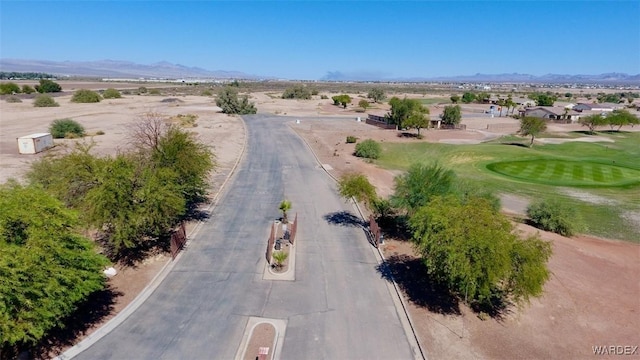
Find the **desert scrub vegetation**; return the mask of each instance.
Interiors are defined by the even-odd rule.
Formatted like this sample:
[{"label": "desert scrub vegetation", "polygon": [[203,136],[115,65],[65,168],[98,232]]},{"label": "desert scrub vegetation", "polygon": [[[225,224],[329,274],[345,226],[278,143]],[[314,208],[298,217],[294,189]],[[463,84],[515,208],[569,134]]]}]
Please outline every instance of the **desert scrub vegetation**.
[{"label": "desert scrub vegetation", "polygon": [[192,114],[179,114],[170,118],[169,117],[169,122],[172,123],[177,124],[182,127],[197,127],[196,119],[197,120],[198,119],[198,115]]},{"label": "desert scrub vegetation", "polygon": [[71,102],[78,103],[96,103],[101,101],[101,96],[96,92],[91,90],[81,89],[76,91],[72,97]]},{"label": "desert scrub vegetation", "polygon": [[10,82],[6,82],[8,83],[0,83],[0,95],[9,95],[13,94],[20,93],[20,88],[16,83]]},{"label": "desert scrub vegetation", "polygon": [[109,88],[104,91],[102,96],[103,96],[104,99],[118,99],[122,97],[121,93],[117,89],[111,88]]},{"label": "desert scrub vegetation", "polygon": [[283,92],[282,97],[284,99],[311,99],[312,93],[310,90],[303,85],[295,85],[288,88]]},{"label": "desert scrub vegetation", "polygon": [[346,139],[346,143],[356,143],[357,139],[357,137],[353,136],[347,136]]},{"label": "desert scrub vegetation", "polygon": [[21,103],[22,101],[19,97],[15,96],[10,96],[5,99],[5,101],[8,103]]},{"label": "desert scrub vegetation", "polygon": [[221,108],[223,113],[228,114],[238,114],[242,115],[247,114],[254,114],[258,111],[254,104],[254,103],[249,102],[247,94],[239,97],[237,89],[235,87],[227,86],[219,91],[215,102],[217,106]]},{"label": "desert scrub vegetation", "polygon": [[367,139],[357,144],[355,148],[355,156],[370,159],[378,159],[382,153],[382,149],[379,143],[371,139]]},{"label": "desert scrub vegetation", "polygon": [[49,128],[49,132],[51,133],[54,138],[75,138],[84,136],[85,130],[83,126],[74,120],[66,118],[68,119],[57,119],[52,122]]},{"label": "desert scrub vegetation", "polygon": [[533,224],[540,229],[557,233],[564,236],[573,236],[581,227],[581,222],[579,215],[575,209],[555,199],[537,201],[531,204],[527,208],[527,214]]},{"label": "desert scrub vegetation", "polygon": [[40,95],[36,96],[33,103],[35,108],[36,107],[58,107],[59,105],[51,96],[47,95]]}]

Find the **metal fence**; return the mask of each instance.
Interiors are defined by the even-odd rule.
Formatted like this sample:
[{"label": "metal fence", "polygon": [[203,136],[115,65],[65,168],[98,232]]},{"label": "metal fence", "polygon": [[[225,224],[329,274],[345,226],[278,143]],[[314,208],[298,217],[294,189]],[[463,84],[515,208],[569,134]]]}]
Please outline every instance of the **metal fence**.
[{"label": "metal fence", "polygon": [[271,227],[271,232],[268,241],[266,252],[265,254],[267,262],[271,265],[271,258],[275,240],[275,226],[273,223]]},{"label": "metal fence", "polygon": [[289,236],[289,241],[293,246],[296,236],[297,232],[298,218],[297,212],[293,222],[293,223],[291,226],[291,228]]},{"label": "metal fence", "polygon": [[377,223],[372,215],[370,215],[369,220],[369,227],[370,233],[372,237],[372,243],[377,249],[379,244],[380,238],[380,229]]},{"label": "metal fence", "polygon": [[171,237],[170,244],[170,249],[173,260],[185,245],[187,239],[186,234],[186,230],[184,222],[181,222],[180,226],[173,233]]}]

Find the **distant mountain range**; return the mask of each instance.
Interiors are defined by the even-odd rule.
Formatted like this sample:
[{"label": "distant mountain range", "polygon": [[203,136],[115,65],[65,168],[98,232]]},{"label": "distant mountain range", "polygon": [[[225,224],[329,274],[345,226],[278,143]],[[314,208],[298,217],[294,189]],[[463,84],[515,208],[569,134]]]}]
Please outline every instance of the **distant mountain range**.
[{"label": "distant mountain range", "polygon": [[477,83],[481,82],[494,83],[578,83],[587,84],[591,83],[628,84],[635,84],[640,85],[640,74],[632,75],[624,73],[606,73],[594,75],[587,75],[549,74],[538,76],[527,74],[514,73],[496,74],[484,74],[478,73],[472,75],[430,77],[390,78],[383,78],[373,79],[356,74],[347,74],[337,71],[333,71],[324,76],[321,80],[334,81],[374,81],[415,82],[455,82],[459,83],[468,82]]},{"label": "distant mountain range", "polygon": [[[146,78],[179,79],[272,79],[275,77],[253,75],[238,71],[210,70],[166,62],[162,62],[146,65],[127,61],[105,60],[80,62],[76,61],[65,61],[61,62],[40,60],[6,59],[0,59],[0,71],[9,72],[42,72],[60,76],[106,77],[115,78]],[[481,74],[458,76],[395,78],[391,77],[386,73],[365,72],[353,73],[345,73],[338,71],[331,71],[319,80],[332,81],[369,81],[392,82],[437,82],[508,83],[577,83],[588,84],[592,83],[640,85],[640,74],[632,75],[621,73],[608,73],[593,75],[548,74],[540,76],[516,73],[494,74]]]},{"label": "distant mountain range", "polygon": [[0,71],[11,72],[42,72],[60,76],[110,77],[115,78],[154,78],[171,79],[194,78],[241,79],[256,79],[261,77],[237,71],[228,71],[220,70],[212,71],[196,67],[188,67],[183,65],[166,62],[162,62],[146,65],[127,61],[105,60],[80,62],[74,61],[65,61],[61,62],[40,60],[6,59],[0,59]]}]

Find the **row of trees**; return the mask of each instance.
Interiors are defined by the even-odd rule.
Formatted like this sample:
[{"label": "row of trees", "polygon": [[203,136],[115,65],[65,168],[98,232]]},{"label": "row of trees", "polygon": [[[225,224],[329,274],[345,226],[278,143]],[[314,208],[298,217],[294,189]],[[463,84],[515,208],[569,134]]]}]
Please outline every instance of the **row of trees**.
[{"label": "row of trees", "polygon": [[22,80],[26,79],[27,80],[48,79],[55,78],[55,76],[51,74],[36,72],[6,72],[2,71],[0,74],[0,80],[15,80],[19,79]]},{"label": "row of trees", "polygon": [[57,83],[51,80],[45,79],[40,79],[39,84],[32,87],[26,84],[21,87],[15,83],[11,82],[4,83],[0,84],[0,95],[12,94],[16,94],[21,93],[30,94],[35,92],[44,93],[48,93],[61,92],[62,90],[61,86]]},{"label": "row of trees", "polygon": [[523,238],[514,232],[514,227],[505,216],[499,213],[500,201],[495,195],[457,178],[454,172],[439,165],[413,164],[405,174],[395,177],[395,193],[388,199],[381,199],[363,174],[348,174],[339,180],[339,193],[346,198],[353,198],[366,204],[377,216],[381,224],[404,222],[411,238],[433,280],[444,285],[470,304],[479,308],[490,308],[508,301],[519,303],[540,295],[549,276],[547,264],[551,254],[551,245],[535,236]]},{"label": "row of trees", "polygon": [[208,173],[215,166],[214,157],[209,148],[195,139],[192,134],[176,126],[167,125],[166,118],[159,113],[148,113],[130,128],[129,141],[133,147],[133,151],[121,153],[113,157],[98,157],[90,153],[91,145],[79,145],[69,153],[59,157],[45,158],[36,162],[27,176],[31,183],[41,187],[71,208],[82,212],[81,220],[85,226],[96,230],[107,255],[113,260],[125,259],[154,244],[169,245],[165,236],[177,222],[193,213],[197,204],[205,200]]},{"label": "row of trees", "polygon": [[630,125],[632,126],[640,124],[640,119],[625,109],[618,109],[620,110],[615,110],[607,115],[595,114],[583,117],[579,119],[579,123],[588,127],[590,132],[594,133],[597,127],[607,126],[608,124],[612,130],[617,127],[618,132],[622,126]]}]

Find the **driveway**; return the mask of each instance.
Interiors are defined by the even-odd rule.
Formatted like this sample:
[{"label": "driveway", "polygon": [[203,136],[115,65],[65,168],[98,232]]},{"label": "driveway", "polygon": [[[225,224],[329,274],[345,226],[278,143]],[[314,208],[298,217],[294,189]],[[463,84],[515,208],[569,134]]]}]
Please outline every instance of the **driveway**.
[{"label": "driveway", "polygon": [[[176,265],[146,302],[115,329],[75,358],[84,359],[234,359],[249,317],[263,317],[287,320],[286,333],[281,355],[283,359],[411,359],[411,350],[385,282],[376,270],[376,259],[361,229],[327,220],[342,218],[334,215],[354,209],[338,197],[335,184],[318,165],[305,144],[286,124],[291,118],[257,115],[245,116],[248,133],[248,145],[245,157],[210,218],[202,227]],[[284,197],[292,201],[291,219],[297,211],[299,218],[295,281],[262,281],[265,248],[271,222],[279,216],[278,205]]]}]

